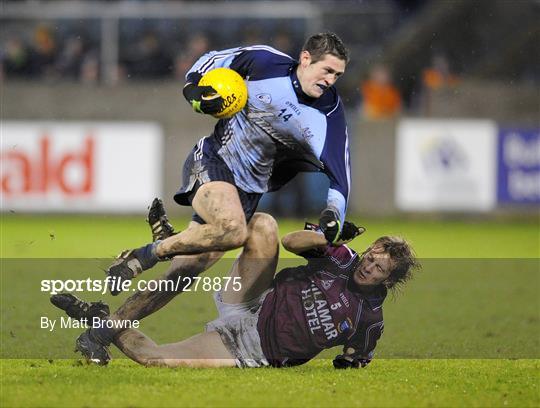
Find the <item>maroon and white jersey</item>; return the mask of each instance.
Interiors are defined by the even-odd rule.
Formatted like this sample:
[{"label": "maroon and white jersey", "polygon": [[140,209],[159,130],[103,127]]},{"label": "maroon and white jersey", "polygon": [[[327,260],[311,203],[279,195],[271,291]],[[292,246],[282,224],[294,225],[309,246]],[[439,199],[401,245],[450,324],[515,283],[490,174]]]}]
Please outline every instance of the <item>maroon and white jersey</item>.
[{"label": "maroon and white jersey", "polygon": [[274,290],[267,295],[261,309],[258,321],[258,328],[263,352],[270,364],[277,366],[296,365],[304,363],[313,358],[323,350],[340,345],[344,346],[344,351],[351,347],[355,350],[354,358],[370,360],[377,341],[381,336],[383,328],[382,304],[386,296],[386,288],[381,285],[369,293],[361,293],[353,280],[353,273],[360,259],[358,253],[343,245],[338,247],[329,246],[323,251],[311,251],[301,255],[308,259],[307,265],[284,269],[276,275],[273,285]]}]

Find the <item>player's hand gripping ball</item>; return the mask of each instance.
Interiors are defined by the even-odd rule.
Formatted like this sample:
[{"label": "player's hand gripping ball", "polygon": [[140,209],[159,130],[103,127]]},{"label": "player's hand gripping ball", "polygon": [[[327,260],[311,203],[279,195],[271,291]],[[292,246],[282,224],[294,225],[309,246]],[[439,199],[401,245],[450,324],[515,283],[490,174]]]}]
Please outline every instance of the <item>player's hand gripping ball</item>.
[{"label": "player's hand gripping ball", "polygon": [[[219,95],[223,98],[223,107],[221,111],[213,115],[215,118],[229,118],[243,109],[247,101],[248,94],[247,87],[242,77],[234,70],[227,68],[216,68],[206,73],[199,82],[197,86],[210,86],[216,90]],[[211,99],[216,96],[203,96],[203,99]]]}]

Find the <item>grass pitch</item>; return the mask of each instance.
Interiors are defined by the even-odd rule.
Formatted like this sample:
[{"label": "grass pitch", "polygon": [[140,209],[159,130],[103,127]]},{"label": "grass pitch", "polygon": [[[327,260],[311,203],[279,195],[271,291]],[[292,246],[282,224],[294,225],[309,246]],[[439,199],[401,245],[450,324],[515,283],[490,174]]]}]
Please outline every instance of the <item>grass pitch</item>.
[{"label": "grass pitch", "polygon": [[509,361],[505,360],[379,360],[366,370],[338,371],[328,367],[329,361],[318,360],[298,368],[245,370],[231,369],[176,369],[140,368],[122,359],[106,368],[83,365],[64,360],[50,363],[45,360],[29,361],[2,361],[3,381],[2,406],[129,406],[133,407],[148,406],[323,406],[472,406],[483,407],[494,406],[515,407],[538,406],[538,361],[530,360]]},{"label": "grass pitch", "polygon": [[[2,272],[1,277],[1,406],[307,406],[540,406],[539,371],[540,305],[538,297],[540,287],[538,223],[534,222],[509,222],[405,221],[357,220],[369,230],[354,242],[353,248],[360,250],[381,234],[399,234],[411,240],[425,267],[395,300],[390,296],[385,304],[385,332],[377,348],[377,357],[367,369],[335,371],[330,360],[338,351],[333,349],[305,366],[289,369],[177,369],[143,368],[125,359],[117,358],[106,368],[88,366],[71,353],[74,339],[81,330],[68,329],[51,333],[39,328],[39,315],[60,316],[48,302],[48,294],[39,292],[38,280],[55,273],[64,278],[72,276],[73,268],[57,269],[61,258],[82,258],[78,262],[93,262],[93,258],[110,258],[124,248],[139,246],[150,238],[142,218],[21,216],[3,215],[1,237]],[[164,309],[143,321],[142,329],[159,343],[177,340],[201,330],[203,323],[216,316],[209,293],[187,293],[180,296]],[[282,234],[302,226],[302,221],[279,221]],[[115,306],[124,298],[96,295]],[[177,220],[173,223],[181,229],[186,220]]]}]

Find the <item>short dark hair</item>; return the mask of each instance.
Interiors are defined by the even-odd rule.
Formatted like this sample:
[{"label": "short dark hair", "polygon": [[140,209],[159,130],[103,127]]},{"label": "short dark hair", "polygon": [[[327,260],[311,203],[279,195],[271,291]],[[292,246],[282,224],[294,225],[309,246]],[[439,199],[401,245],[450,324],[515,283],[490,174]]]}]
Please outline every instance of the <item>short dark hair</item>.
[{"label": "short dark hair", "polygon": [[373,243],[372,247],[379,246],[383,248],[385,253],[389,254],[394,266],[389,277],[384,284],[388,289],[398,288],[412,278],[412,271],[421,267],[412,248],[409,243],[400,237],[392,236],[382,236]]},{"label": "short dark hair", "polygon": [[348,63],[349,61],[349,52],[340,38],[334,32],[324,32],[313,35],[307,39],[301,51],[308,51],[312,58],[312,63],[318,62],[319,60],[323,59],[325,55],[330,54]]}]

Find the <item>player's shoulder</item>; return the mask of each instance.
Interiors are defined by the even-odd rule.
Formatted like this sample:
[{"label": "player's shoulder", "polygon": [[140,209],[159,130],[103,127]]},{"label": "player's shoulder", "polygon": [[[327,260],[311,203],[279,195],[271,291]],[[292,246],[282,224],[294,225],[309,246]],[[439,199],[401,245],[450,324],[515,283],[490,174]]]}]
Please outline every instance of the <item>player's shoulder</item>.
[{"label": "player's shoulder", "polygon": [[253,45],[239,48],[240,53],[235,59],[231,68],[235,68],[244,69],[249,77],[249,80],[261,80],[270,78],[288,76],[292,67],[296,64],[296,61],[288,55],[270,46],[264,45]]},{"label": "player's shoulder", "polygon": [[358,258],[358,253],[346,245],[333,246],[329,245],[325,250],[324,257],[330,260],[339,268],[344,269],[349,267],[353,265]]},{"label": "player's shoulder", "polygon": [[250,46],[245,46],[240,48],[243,52],[251,54],[253,59],[258,60],[264,62],[287,62],[289,63],[294,62],[294,59],[290,56],[270,46],[266,45],[252,45]]},{"label": "player's shoulder", "polygon": [[336,89],[334,86],[333,86],[328,89],[323,94],[312,106],[329,117],[330,116],[335,117],[343,114],[344,110],[342,102]]}]

